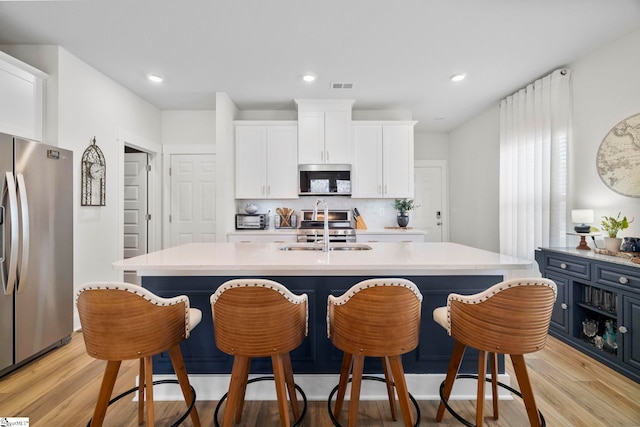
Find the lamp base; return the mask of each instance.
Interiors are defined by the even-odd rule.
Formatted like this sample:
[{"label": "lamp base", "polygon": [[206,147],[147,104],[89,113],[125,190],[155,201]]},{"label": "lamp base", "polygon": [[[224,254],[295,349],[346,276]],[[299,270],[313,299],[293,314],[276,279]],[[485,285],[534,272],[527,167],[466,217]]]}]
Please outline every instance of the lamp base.
[{"label": "lamp base", "polygon": [[591,229],[590,225],[582,224],[580,225],[578,225],[574,226],[574,228],[575,232],[580,233],[590,233]]}]

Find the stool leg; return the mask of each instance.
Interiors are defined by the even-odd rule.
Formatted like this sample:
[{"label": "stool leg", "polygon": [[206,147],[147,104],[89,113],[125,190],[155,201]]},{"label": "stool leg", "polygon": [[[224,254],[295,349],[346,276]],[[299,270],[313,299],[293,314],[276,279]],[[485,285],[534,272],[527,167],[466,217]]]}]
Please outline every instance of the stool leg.
[{"label": "stool leg", "polygon": [[247,356],[247,368],[244,372],[244,378],[242,381],[242,387],[239,396],[237,404],[236,402],[235,419],[235,423],[237,424],[241,422],[244,405],[246,393],[246,389],[248,380],[250,365],[252,358]]},{"label": "stool leg", "polygon": [[358,410],[359,406],[359,400],[360,394],[364,360],[364,356],[358,355],[353,355],[353,359],[352,378],[349,410],[348,427],[355,427],[357,423]]},{"label": "stool leg", "polygon": [[286,382],[289,396],[289,400],[292,408],[292,412],[295,420],[297,420],[300,416],[300,410],[298,404],[292,367],[291,361],[289,353],[283,353],[283,358],[285,374]]},{"label": "stool leg", "polygon": [[144,357],[139,360],[139,377],[138,382],[139,380],[138,389],[138,423],[139,425],[143,424],[144,420],[144,414],[145,392],[145,368]]},{"label": "stool leg", "polygon": [[486,352],[481,350],[480,350],[478,354],[478,371],[477,394],[477,399],[476,422],[476,427],[482,427],[483,421],[484,399],[485,388],[486,368]]},{"label": "stool leg", "polygon": [[224,412],[223,421],[223,427],[232,427],[234,423],[234,418],[236,414],[236,409],[241,397],[240,395],[242,391],[249,367],[249,358],[241,355],[235,355],[232,370],[226,407]]},{"label": "stool leg", "polygon": [[334,410],[334,416],[338,421],[341,413],[347,386],[353,358],[353,355],[349,353],[344,353],[341,368],[335,407]]},{"label": "stool leg", "polygon": [[[447,372],[443,389],[443,398],[445,402],[448,402],[453,386],[456,377],[460,367],[466,346],[458,341],[454,341],[454,346]],[[437,412],[436,421],[441,422],[446,408],[442,402],[440,402]]]},{"label": "stool leg", "polygon": [[92,420],[91,427],[101,427],[104,421],[109,400],[110,400],[121,362],[122,361],[108,361],[105,370],[94,413]]},{"label": "stool leg", "polygon": [[408,391],[404,374],[401,356],[398,355],[388,357],[390,362],[394,380],[403,417],[405,427],[412,427],[414,424],[411,408]]},{"label": "stool leg", "polygon": [[497,357],[496,353],[490,352],[489,356],[491,371],[492,398],[493,406],[493,415],[494,419],[499,419],[498,398],[498,389],[497,385],[498,379],[498,368]]},{"label": "stool leg", "polygon": [[153,427],[154,425],[154,401],[153,397],[152,360],[151,356],[144,357],[145,369],[145,377],[146,401],[146,410],[147,416],[146,425]]},{"label": "stool leg", "polygon": [[531,385],[525,361],[523,355],[511,355],[511,358],[514,370],[523,398],[531,427],[540,427],[541,423]]},{"label": "stool leg", "polygon": [[[172,364],[181,388],[187,407],[190,405],[191,401],[194,397],[192,393],[181,350],[179,345],[176,345],[168,350]],[[190,414],[192,421],[195,427],[199,427],[200,423],[199,416],[195,404]]]},{"label": "stool leg", "polygon": [[287,399],[286,381],[286,377],[282,353],[271,355],[273,369],[280,416],[281,427],[290,427],[289,407]]},{"label": "stool leg", "polygon": [[393,421],[397,420],[395,401],[395,393],[393,383],[393,377],[389,363],[389,357],[383,357],[382,359],[383,369],[387,390],[391,413]]}]

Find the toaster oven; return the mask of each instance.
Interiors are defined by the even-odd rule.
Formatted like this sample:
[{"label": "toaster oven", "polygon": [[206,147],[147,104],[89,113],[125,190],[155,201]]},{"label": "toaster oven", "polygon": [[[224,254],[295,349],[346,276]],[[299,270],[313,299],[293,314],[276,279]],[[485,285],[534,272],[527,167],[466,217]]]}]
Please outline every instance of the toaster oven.
[{"label": "toaster oven", "polygon": [[236,230],[242,230],[246,229],[261,230],[269,228],[269,216],[266,214],[236,214]]}]

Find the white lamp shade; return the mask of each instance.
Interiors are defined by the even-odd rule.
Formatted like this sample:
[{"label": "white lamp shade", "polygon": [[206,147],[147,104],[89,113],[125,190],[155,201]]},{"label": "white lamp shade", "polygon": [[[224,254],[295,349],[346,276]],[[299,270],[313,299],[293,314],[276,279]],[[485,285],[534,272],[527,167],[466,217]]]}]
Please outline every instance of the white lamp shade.
[{"label": "white lamp shade", "polygon": [[572,223],[577,224],[589,224],[593,223],[594,219],[594,211],[590,209],[577,209],[571,211]]}]

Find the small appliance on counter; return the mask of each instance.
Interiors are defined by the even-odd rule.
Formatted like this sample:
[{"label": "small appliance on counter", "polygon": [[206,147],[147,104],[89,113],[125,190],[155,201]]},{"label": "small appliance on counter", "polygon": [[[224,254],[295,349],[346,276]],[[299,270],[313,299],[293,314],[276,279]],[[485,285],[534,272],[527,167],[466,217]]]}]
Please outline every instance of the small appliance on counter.
[{"label": "small appliance on counter", "polygon": [[264,213],[246,214],[238,213],[240,214],[236,214],[236,221],[235,230],[264,230],[269,228],[269,215]]}]

